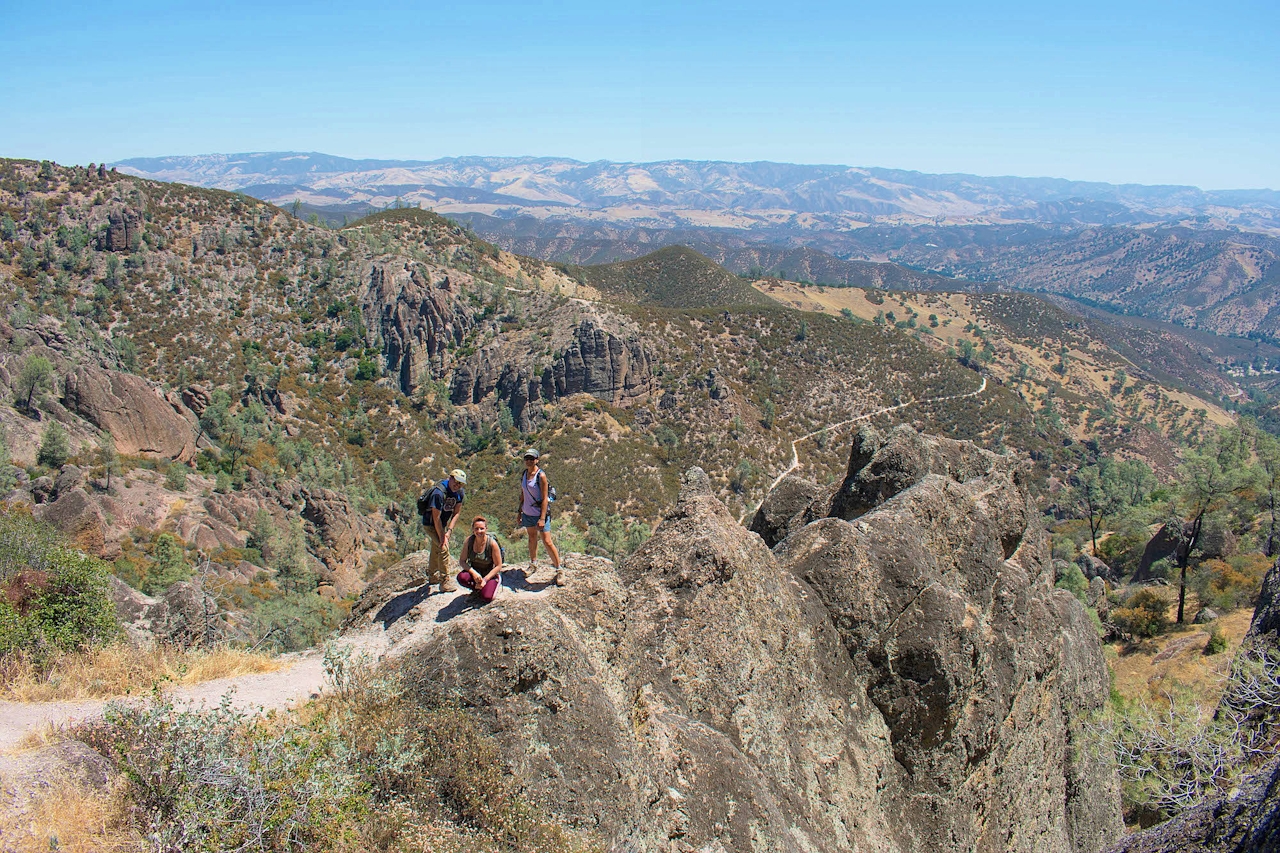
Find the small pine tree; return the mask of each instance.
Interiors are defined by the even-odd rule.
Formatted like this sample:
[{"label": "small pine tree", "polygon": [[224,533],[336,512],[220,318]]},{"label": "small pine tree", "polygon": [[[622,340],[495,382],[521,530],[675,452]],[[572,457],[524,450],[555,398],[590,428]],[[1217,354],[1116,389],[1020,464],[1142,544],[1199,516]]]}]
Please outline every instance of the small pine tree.
[{"label": "small pine tree", "polygon": [[55,421],[51,421],[42,433],[42,439],[37,456],[38,464],[54,469],[61,468],[66,462],[70,454],[69,440],[66,431]]},{"label": "small pine tree", "polygon": [[30,354],[23,363],[17,384],[17,391],[22,400],[23,408],[29,412],[32,410],[32,400],[41,392],[51,385],[54,372],[53,366],[49,359],[37,354]]},{"label": "small pine tree", "polygon": [[105,490],[110,493],[112,476],[119,473],[120,465],[118,455],[112,435],[108,432],[103,434],[100,438],[98,452],[98,462],[104,469],[106,482]]}]

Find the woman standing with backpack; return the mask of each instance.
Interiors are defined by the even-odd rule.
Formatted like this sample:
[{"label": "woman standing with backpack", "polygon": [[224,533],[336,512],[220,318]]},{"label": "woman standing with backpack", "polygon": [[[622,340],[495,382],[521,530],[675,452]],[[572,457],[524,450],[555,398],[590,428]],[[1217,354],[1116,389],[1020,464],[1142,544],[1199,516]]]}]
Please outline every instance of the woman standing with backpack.
[{"label": "woman standing with backpack", "polygon": [[530,558],[531,573],[536,572],[537,547],[539,538],[545,545],[555,570],[555,584],[563,587],[565,579],[558,551],[551,538],[549,506],[553,499],[546,475],[539,467],[540,453],[536,448],[529,448],[524,455],[525,470],[521,475],[521,495],[519,511],[519,528],[528,530],[528,547]]}]

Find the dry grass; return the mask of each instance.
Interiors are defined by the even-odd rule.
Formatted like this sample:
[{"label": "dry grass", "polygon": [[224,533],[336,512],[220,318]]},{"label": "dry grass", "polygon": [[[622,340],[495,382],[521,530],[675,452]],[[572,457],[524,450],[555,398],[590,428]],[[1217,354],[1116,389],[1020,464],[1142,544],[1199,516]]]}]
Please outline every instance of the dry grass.
[{"label": "dry grass", "polygon": [[1177,684],[1191,689],[1207,709],[1216,706],[1231,662],[1249,626],[1253,612],[1252,608],[1241,608],[1221,616],[1215,623],[1228,638],[1227,650],[1215,655],[1204,655],[1203,651],[1209,635],[1200,625],[1175,626],[1158,637],[1132,644],[1109,646],[1109,657],[1113,672],[1115,689],[1128,700],[1159,699],[1164,691]]},{"label": "dry grass", "polygon": [[113,644],[97,650],[59,654],[43,667],[23,655],[13,655],[0,662],[0,698],[19,702],[41,702],[121,696],[148,691],[158,684],[192,684],[220,678],[273,671],[281,668],[281,663],[270,655],[229,648],[189,651],[163,646],[144,650],[121,644]]},{"label": "dry grass", "polygon": [[54,850],[70,853],[122,853],[147,849],[143,840],[130,826],[124,792],[124,781],[121,777],[103,792],[67,780],[51,780],[48,786],[23,807],[0,811],[0,837],[4,853],[31,853]]}]

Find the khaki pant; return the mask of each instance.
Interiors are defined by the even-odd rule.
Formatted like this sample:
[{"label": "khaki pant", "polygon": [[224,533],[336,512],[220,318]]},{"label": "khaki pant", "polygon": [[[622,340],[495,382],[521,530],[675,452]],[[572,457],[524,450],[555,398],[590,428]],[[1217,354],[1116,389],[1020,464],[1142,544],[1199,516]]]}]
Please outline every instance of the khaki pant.
[{"label": "khaki pant", "polygon": [[456,588],[456,584],[451,584],[449,561],[450,557],[448,549],[439,539],[433,527],[429,527],[425,530],[430,547],[427,584],[439,584]]}]

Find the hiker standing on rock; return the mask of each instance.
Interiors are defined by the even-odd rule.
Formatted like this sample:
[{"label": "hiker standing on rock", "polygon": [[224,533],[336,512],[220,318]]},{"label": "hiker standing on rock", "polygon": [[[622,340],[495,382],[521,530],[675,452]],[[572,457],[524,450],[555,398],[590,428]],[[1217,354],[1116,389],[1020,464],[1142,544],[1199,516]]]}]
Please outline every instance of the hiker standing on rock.
[{"label": "hiker standing on rock", "polygon": [[503,561],[502,549],[497,540],[487,534],[487,520],[481,516],[476,516],[473,522],[471,535],[465,540],[460,557],[461,572],[457,578],[458,583],[479,595],[487,602],[493,599],[499,586]]},{"label": "hiker standing on rock", "polygon": [[447,478],[419,496],[417,506],[430,543],[427,584],[439,584],[441,593],[455,592],[458,588],[451,575],[449,564],[449,538],[458,517],[459,509],[465,498],[464,487],[467,481],[467,474],[460,469],[453,469]]},{"label": "hiker standing on rock", "polygon": [[539,538],[545,545],[550,556],[557,586],[564,586],[565,580],[558,551],[551,539],[549,505],[554,498],[551,494],[546,473],[539,468],[540,452],[534,448],[529,448],[524,455],[525,470],[521,476],[521,496],[519,512],[519,529],[527,530],[531,574],[537,571],[537,546]]}]

